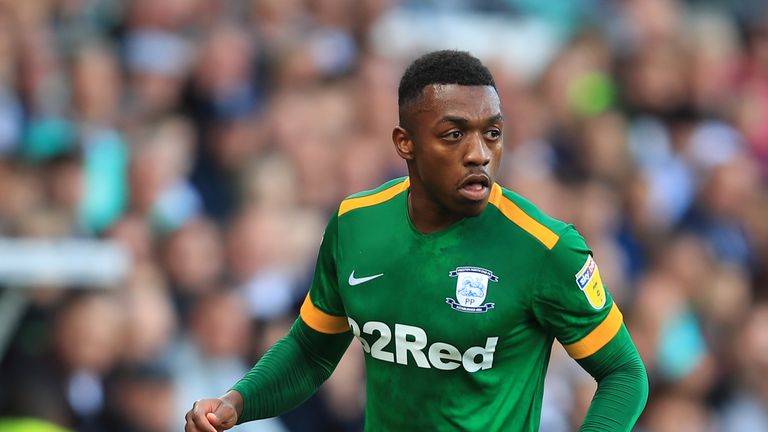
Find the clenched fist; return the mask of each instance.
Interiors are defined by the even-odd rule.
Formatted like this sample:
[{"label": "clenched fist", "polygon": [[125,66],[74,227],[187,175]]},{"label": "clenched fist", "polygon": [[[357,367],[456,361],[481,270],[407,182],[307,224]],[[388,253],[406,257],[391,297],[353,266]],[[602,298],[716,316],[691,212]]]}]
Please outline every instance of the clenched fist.
[{"label": "clenched fist", "polygon": [[242,411],[243,402],[240,393],[236,391],[230,391],[220,398],[212,399],[204,399],[196,401],[186,415],[185,432],[220,432],[229,429],[235,425],[239,416]]}]

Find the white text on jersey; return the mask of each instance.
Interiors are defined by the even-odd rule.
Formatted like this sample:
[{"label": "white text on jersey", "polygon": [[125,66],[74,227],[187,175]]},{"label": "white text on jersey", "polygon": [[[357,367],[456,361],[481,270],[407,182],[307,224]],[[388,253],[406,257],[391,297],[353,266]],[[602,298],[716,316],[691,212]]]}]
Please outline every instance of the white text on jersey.
[{"label": "white text on jersey", "polygon": [[[428,340],[426,332],[419,327],[402,324],[394,324],[394,352],[385,350],[392,340],[393,332],[386,323],[375,321],[366,322],[361,328],[352,318],[347,318],[354,336],[360,341],[365,352],[370,354],[373,358],[387,362],[408,365],[410,357],[419,368],[434,368],[442,370],[454,370],[461,366],[467,371],[471,373],[491,368],[498,337],[488,337],[484,347],[476,346],[468,348],[463,354],[454,346],[443,342],[435,342],[428,346]],[[369,345],[362,334],[379,337]]]}]

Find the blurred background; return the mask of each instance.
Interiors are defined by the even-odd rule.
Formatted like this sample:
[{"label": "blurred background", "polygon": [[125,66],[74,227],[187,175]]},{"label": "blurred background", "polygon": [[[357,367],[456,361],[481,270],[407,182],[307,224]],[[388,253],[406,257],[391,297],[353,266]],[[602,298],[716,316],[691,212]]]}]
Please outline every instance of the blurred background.
[{"label": "blurred background", "polygon": [[[397,121],[397,84],[404,67],[419,54],[438,48],[468,49],[493,69],[505,112],[505,151],[500,183],[526,196],[552,216],[574,223],[593,249],[604,279],[621,308],[650,374],[651,395],[637,431],[768,431],[768,8],[763,0],[585,0],[561,1],[511,0],[132,0],[0,0],[0,431],[159,432],[183,430],[183,414],[196,399],[224,393],[288,329],[305,294],[326,220],[342,198],[406,173],[388,138]],[[363,422],[364,376],[360,351],[355,342],[334,375],[314,398],[284,417],[236,427],[241,431],[360,431]],[[594,391],[594,382],[555,344],[546,385],[541,431],[575,431]]]}]

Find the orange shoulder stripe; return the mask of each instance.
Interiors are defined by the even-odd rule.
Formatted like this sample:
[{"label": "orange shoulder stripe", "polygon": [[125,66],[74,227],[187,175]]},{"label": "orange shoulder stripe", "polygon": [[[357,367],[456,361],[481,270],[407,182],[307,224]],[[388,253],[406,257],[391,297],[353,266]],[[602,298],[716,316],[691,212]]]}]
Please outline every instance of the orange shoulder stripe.
[{"label": "orange shoulder stripe", "polygon": [[542,224],[534,219],[512,201],[503,195],[501,188],[498,184],[494,183],[489,198],[489,202],[498,208],[504,216],[530,234],[543,244],[550,250],[556,245],[559,240],[559,236]]},{"label": "orange shoulder stripe", "polygon": [[345,199],[341,203],[338,212],[338,217],[354,209],[376,205],[391,199],[408,188],[410,184],[409,178],[407,178],[403,181],[379,192],[366,196]]}]

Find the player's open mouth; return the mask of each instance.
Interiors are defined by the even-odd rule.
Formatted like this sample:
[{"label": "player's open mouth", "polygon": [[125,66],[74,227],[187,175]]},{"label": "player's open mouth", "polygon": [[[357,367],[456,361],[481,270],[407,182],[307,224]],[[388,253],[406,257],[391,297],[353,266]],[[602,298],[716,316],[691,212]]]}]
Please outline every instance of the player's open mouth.
[{"label": "player's open mouth", "polygon": [[483,174],[471,174],[464,179],[460,185],[459,190],[460,194],[466,198],[473,201],[480,201],[484,199],[488,196],[490,184],[490,180],[488,176]]}]

